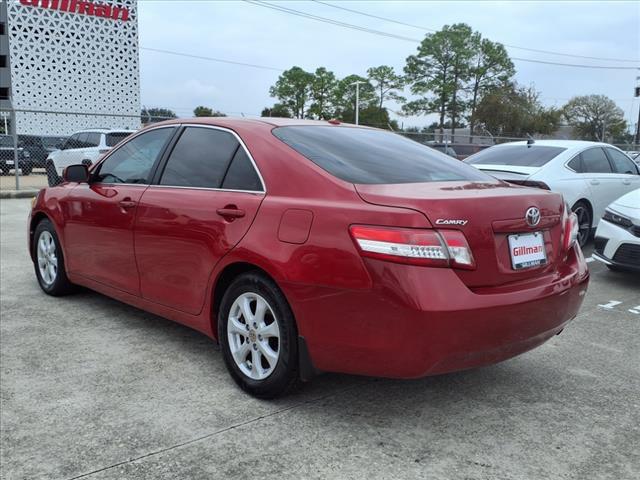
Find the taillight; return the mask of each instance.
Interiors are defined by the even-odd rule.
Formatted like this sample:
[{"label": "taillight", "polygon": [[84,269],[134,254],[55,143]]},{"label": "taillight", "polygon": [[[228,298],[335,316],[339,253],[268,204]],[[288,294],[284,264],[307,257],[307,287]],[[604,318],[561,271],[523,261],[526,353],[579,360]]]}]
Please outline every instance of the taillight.
[{"label": "taillight", "polygon": [[470,269],[475,268],[475,264],[470,248],[462,232],[453,230],[430,230],[356,225],[350,227],[350,233],[363,256],[401,263],[438,267],[452,267]]},{"label": "taillight", "polygon": [[564,251],[568,251],[576,242],[578,237],[579,229],[578,220],[576,214],[571,212],[565,220],[564,231],[564,239],[563,243]]}]

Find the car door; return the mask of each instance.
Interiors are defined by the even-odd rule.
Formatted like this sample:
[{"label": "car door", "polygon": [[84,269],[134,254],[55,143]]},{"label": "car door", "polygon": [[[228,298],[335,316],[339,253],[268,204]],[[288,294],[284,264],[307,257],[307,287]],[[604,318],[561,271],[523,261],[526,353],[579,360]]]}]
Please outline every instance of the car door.
[{"label": "car door", "polygon": [[81,159],[83,148],[82,137],[86,137],[86,133],[76,133],[67,139],[62,150],[55,155],[55,160],[54,162],[58,175],[62,176],[64,170],[67,166],[81,163],[82,157]]},{"label": "car door", "polygon": [[611,165],[602,147],[591,147],[581,153],[583,172],[582,176],[589,182],[589,186],[591,193],[591,201],[593,209],[593,219],[592,223],[595,228],[604,213],[605,208],[615,199],[621,195],[621,186],[617,177],[613,172]]},{"label": "car door", "polygon": [[161,154],[177,127],[162,127],[143,132],[115,150],[98,165],[93,173],[89,183],[78,184],[61,202],[66,222],[64,233],[67,267],[71,273],[83,275],[106,285],[136,295],[140,295],[138,268],[135,259],[133,240],[133,228],[139,200],[148,185]]},{"label": "car door", "polygon": [[611,201],[613,201],[623,195],[640,187],[640,174],[638,168],[631,159],[628,158],[625,154],[614,148],[610,147],[606,147],[605,150],[613,167],[615,177],[619,186],[619,190],[620,194]]},{"label": "car door", "polygon": [[233,248],[247,232],[265,195],[263,183],[247,149],[235,133],[221,128],[202,126],[185,126],[170,153],[165,157],[153,183],[141,197],[135,228],[135,255],[140,272],[141,292],[145,299],[194,315],[202,310],[208,285],[213,269],[223,256]]}]

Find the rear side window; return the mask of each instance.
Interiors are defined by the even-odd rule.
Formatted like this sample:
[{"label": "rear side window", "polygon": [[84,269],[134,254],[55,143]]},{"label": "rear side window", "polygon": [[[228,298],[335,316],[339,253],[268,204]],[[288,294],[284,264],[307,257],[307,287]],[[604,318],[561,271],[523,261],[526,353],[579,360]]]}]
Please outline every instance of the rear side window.
[{"label": "rear side window", "polygon": [[572,159],[567,165],[570,168],[577,173],[583,173],[582,160],[581,155],[578,155]]},{"label": "rear side window", "polygon": [[95,132],[90,132],[87,134],[86,145],[88,147],[95,147],[99,146],[100,142],[100,135],[102,134]]},{"label": "rear side window", "polygon": [[112,147],[116,145],[121,141],[129,136],[132,133],[124,132],[113,132],[115,133],[110,133],[106,134],[106,139],[105,137],[106,145],[106,146],[111,147]]},{"label": "rear side window", "polygon": [[160,181],[161,185],[207,188],[220,188],[221,184],[231,160],[240,144],[231,133],[215,129],[198,127],[187,127],[181,135],[168,160]]},{"label": "rear side window", "polygon": [[289,126],[275,128],[272,133],[282,141],[332,175],[345,181],[358,184],[379,184],[412,183],[439,181],[493,181],[491,177],[465,164],[423,145],[396,134],[379,130],[353,127],[309,126]]},{"label": "rear side window", "polygon": [[581,153],[583,167],[583,171],[587,173],[612,173],[610,164],[602,148],[597,147],[589,149]]},{"label": "rear side window", "polygon": [[487,165],[506,165],[528,167],[541,167],[566,150],[565,148],[539,145],[533,145],[529,146],[525,145],[519,145],[501,146],[487,149],[480,152],[465,160],[465,162],[472,164]]},{"label": "rear side window", "polygon": [[622,153],[612,148],[607,148],[606,150],[607,154],[613,163],[615,172],[625,174],[639,174],[636,167],[632,160]]},{"label": "rear side window", "polygon": [[9,136],[0,136],[0,146],[5,147],[13,147],[13,138]]},{"label": "rear side window", "polygon": [[234,190],[263,191],[262,184],[254,167],[244,148],[240,147],[237,150],[233,158],[232,162],[227,171],[221,188]]},{"label": "rear side window", "polygon": [[141,134],[119,147],[101,163],[94,181],[108,183],[148,184],[150,180],[150,173],[161,152],[176,128],[172,127],[155,129]]}]

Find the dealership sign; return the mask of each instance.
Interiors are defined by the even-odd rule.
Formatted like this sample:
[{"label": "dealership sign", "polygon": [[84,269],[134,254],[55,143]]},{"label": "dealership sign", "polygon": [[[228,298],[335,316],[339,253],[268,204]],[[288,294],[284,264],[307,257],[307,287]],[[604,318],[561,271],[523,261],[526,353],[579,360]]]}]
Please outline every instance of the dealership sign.
[{"label": "dealership sign", "polygon": [[95,3],[90,1],[80,0],[20,0],[20,3],[25,6],[61,11],[72,13],[98,17],[115,20],[129,21],[129,9],[125,7],[112,6],[104,3]]}]

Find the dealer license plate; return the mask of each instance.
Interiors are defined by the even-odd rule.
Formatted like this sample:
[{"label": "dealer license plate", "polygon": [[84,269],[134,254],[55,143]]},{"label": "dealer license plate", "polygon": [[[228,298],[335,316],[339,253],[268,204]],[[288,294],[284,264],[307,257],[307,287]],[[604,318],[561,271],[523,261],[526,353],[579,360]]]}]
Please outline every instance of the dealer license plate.
[{"label": "dealer license plate", "polygon": [[4,162],[8,165],[14,165],[14,160],[7,160]]},{"label": "dealer license plate", "polygon": [[546,264],[547,262],[543,236],[541,232],[536,232],[529,234],[523,234],[509,235],[508,239],[511,259],[513,269],[518,270],[534,267]]}]

